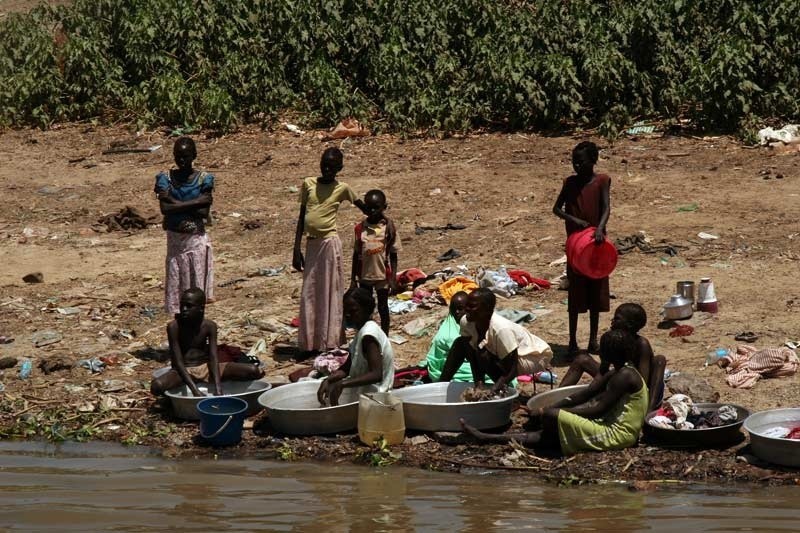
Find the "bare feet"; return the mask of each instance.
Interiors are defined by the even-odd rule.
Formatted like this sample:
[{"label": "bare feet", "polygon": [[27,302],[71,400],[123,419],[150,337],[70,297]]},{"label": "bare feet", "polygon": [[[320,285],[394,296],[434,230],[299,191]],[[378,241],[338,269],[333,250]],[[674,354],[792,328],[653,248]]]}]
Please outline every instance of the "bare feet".
[{"label": "bare feet", "polygon": [[570,343],[567,350],[567,358],[570,360],[574,359],[579,353],[579,349],[577,343]]}]

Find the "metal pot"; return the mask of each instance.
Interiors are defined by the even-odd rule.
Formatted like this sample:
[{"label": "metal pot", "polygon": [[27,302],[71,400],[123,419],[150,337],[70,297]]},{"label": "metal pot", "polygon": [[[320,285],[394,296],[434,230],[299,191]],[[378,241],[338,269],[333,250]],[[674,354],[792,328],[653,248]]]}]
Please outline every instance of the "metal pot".
[{"label": "metal pot", "polygon": [[676,293],[690,300],[694,305],[695,295],[695,283],[692,281],[678,281],[676,287]]},{"label": "metal pot", "polygon": [[692,305],[692,301],[678,294],[674,294],[670,299],[663,307],[663,315],[666,320],[679,320],[691,317],[693,313]]}]

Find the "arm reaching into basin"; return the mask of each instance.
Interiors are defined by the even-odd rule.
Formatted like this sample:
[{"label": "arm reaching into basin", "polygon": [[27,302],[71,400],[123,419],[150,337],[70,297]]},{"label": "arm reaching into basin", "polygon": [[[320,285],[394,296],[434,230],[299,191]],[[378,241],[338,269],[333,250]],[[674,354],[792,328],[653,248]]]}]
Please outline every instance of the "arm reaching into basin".
[{"label": "arm reaching into basin", "polygon": [[[461,420],[464,431],[480,441],[506,443],[513,439],[527,446],[549,445],[553,447],[558,446],[564,455],[569,455],[582,451],[604,451],[629,447],[637,443],[647,410],[648,393],[645,381],[632,364],[636,351],[634,339],[627,331],[611,330],[603,335],[600,345],[602,357],[611,363],[613,370],[595,379],[585,392],[578,393],[572,398],[559,403],[560,407],[552,407],[541,410],[542,430],[522,433],[498,435],[488,434],[480,431]],[[591,403],[585,403],[590,399],[596,399]]]}]

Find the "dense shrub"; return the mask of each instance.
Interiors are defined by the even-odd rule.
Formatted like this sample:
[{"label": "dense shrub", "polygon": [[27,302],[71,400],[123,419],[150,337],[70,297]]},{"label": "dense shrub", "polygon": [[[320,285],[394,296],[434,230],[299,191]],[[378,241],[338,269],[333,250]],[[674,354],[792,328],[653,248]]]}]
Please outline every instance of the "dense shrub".
[{"label": "dense shrub", "polygon": [[307,124],[327,125],[350,115],[397,130],[463,130],[483,126],[518,129],[550,129],[598,126],[609,135],[640,117],[690,118],[702,128],[733,130],[760,117],[797,118],[800,112],[796,91],[800,85],[800,41],[797,37],[800,2],[747,2],[731,0],[655,0],[597,2],[590,0],[493,1],[479,0],[125,0],[77,0],[70,7],[40,7],[29,13],[10,15],[0,25],[0,124],[46,126],[54,121],[92,118],[228,129],[240,122],[269,121],[285,111],[299,113]]}]

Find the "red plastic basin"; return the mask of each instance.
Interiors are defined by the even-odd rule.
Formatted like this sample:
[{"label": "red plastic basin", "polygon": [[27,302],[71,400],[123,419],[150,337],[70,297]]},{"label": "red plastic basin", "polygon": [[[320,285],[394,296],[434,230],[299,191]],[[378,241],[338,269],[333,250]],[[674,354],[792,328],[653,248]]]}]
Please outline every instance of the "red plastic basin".
[{"label": "red plastic basin", "polygon": [[594,244],[594,233],[596,228],[590,227],[578,232],[576,232],[569,236],[566,242],[566,253],[569,264],[575,271],[591,279],[601,279],[607,277],[615,269],[618,258],[618,253],[613,243],[607,238],[600,244]]}]

